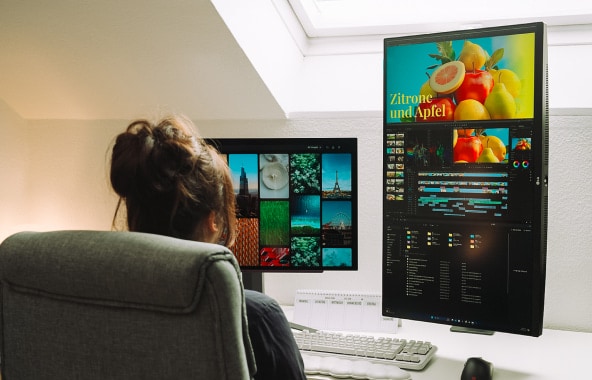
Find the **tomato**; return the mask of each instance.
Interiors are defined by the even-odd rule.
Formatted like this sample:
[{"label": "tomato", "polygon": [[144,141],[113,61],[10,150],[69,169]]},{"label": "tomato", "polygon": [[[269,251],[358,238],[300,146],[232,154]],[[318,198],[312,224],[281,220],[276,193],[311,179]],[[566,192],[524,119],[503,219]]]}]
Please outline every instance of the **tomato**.
[{"label": "tomato", "polygon": [[459,136],[456,144],[453,150],[453,158],[454,162],[461,161],[465,161],[470,163],[475,162],[482,152],[483,150],[483,146],[478,136],[462,137]]},{"label": "tomato", "polygon": [[448,121],[452,121],[454,117],[455,106],[451,98],[446,97],[432,98],[431,101],[424,102],[419,104],[415,115],[416,121],[421,122]]},{"label": "tomato", "polygon": [[488,71],[482,70],[477,70],[473,71],[467,71],[460,87],[456,91],[454,96],[457,104],[466,99],[474,99],[483,104],[494,86],[494,80],[492,76]]}]

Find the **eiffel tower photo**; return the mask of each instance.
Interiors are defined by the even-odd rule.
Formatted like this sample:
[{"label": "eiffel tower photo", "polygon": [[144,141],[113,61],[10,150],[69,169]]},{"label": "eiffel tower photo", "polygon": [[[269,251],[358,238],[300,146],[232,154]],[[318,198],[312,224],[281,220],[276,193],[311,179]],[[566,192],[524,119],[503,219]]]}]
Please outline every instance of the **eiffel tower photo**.
[{"label": "eiffel tower photo", "polygon": [[333,191],[334,194],[340,194],[341,192],[338,181],[338,172],[336,169],[336,174],[335,183]]},{"label": "eiffel tower photo", "polygon": [[326,199],[351,199],[351,190],[348,189],[348,183],[342,184],[346,187],[343,189],[339,182],[339,174],[337,169],[335,172],[335,182],[332,188],[327,185],[323,191],[323,197]]}]

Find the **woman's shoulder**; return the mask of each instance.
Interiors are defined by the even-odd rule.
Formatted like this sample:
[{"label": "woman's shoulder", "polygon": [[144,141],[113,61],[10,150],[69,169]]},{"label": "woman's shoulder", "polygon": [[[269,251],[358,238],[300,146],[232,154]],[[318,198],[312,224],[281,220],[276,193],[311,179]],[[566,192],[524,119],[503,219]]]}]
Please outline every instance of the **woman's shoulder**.
[{"label": "woman's shoulder", "polygon": [[274,309],[281,309],[277,301],[271,297],[263,293],[251,290],[245,289],[245,299],[247,308],[261,309],[263,312],[271,308]]},{"label": "woman's shoulder", "polygon": [[251,324],[258,324],[263,323],[276,325],[276,328],[281,329],[287,328],[289,331],[289,324],[283,310],[277,301],[271,297],[263,293],[250,290],[245,290],[245,296],[247,316]]}]

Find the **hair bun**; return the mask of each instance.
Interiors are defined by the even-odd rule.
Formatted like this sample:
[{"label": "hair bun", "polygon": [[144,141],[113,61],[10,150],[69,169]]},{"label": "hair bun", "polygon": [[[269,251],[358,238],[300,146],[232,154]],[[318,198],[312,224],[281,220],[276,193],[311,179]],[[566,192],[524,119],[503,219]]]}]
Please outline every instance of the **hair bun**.
[{"label": "hair bun", "polygon": [[126,197],[139,195],[146,196],[172,191],[179,175],[186,175],[191,172],[193,165],[194,148],[193,137],[171,123],[167,123],[165,119],[157,125],[153,125],[145,120],[138,120],[129,125],[127,130],[117,137],[113,150],[111,169],[111,182],[114,189],[121,197]]}]

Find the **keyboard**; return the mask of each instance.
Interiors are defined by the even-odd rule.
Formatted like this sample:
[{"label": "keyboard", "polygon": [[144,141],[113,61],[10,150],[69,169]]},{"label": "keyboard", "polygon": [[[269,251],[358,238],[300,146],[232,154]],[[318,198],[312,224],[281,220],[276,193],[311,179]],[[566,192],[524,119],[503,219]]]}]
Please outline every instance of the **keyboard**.
[{"label": "keyboard", "polygon": [[313,356],[347,358],[361,360],[382,365],[393,365],[406,370],[422,370],[429,362],[437,351],[437,347],[429,342],[355,334],[345,334],[318,330],[310,331],[306,330],[300,331],[292,330],[297,344],[302,354],[309,358]]}]

